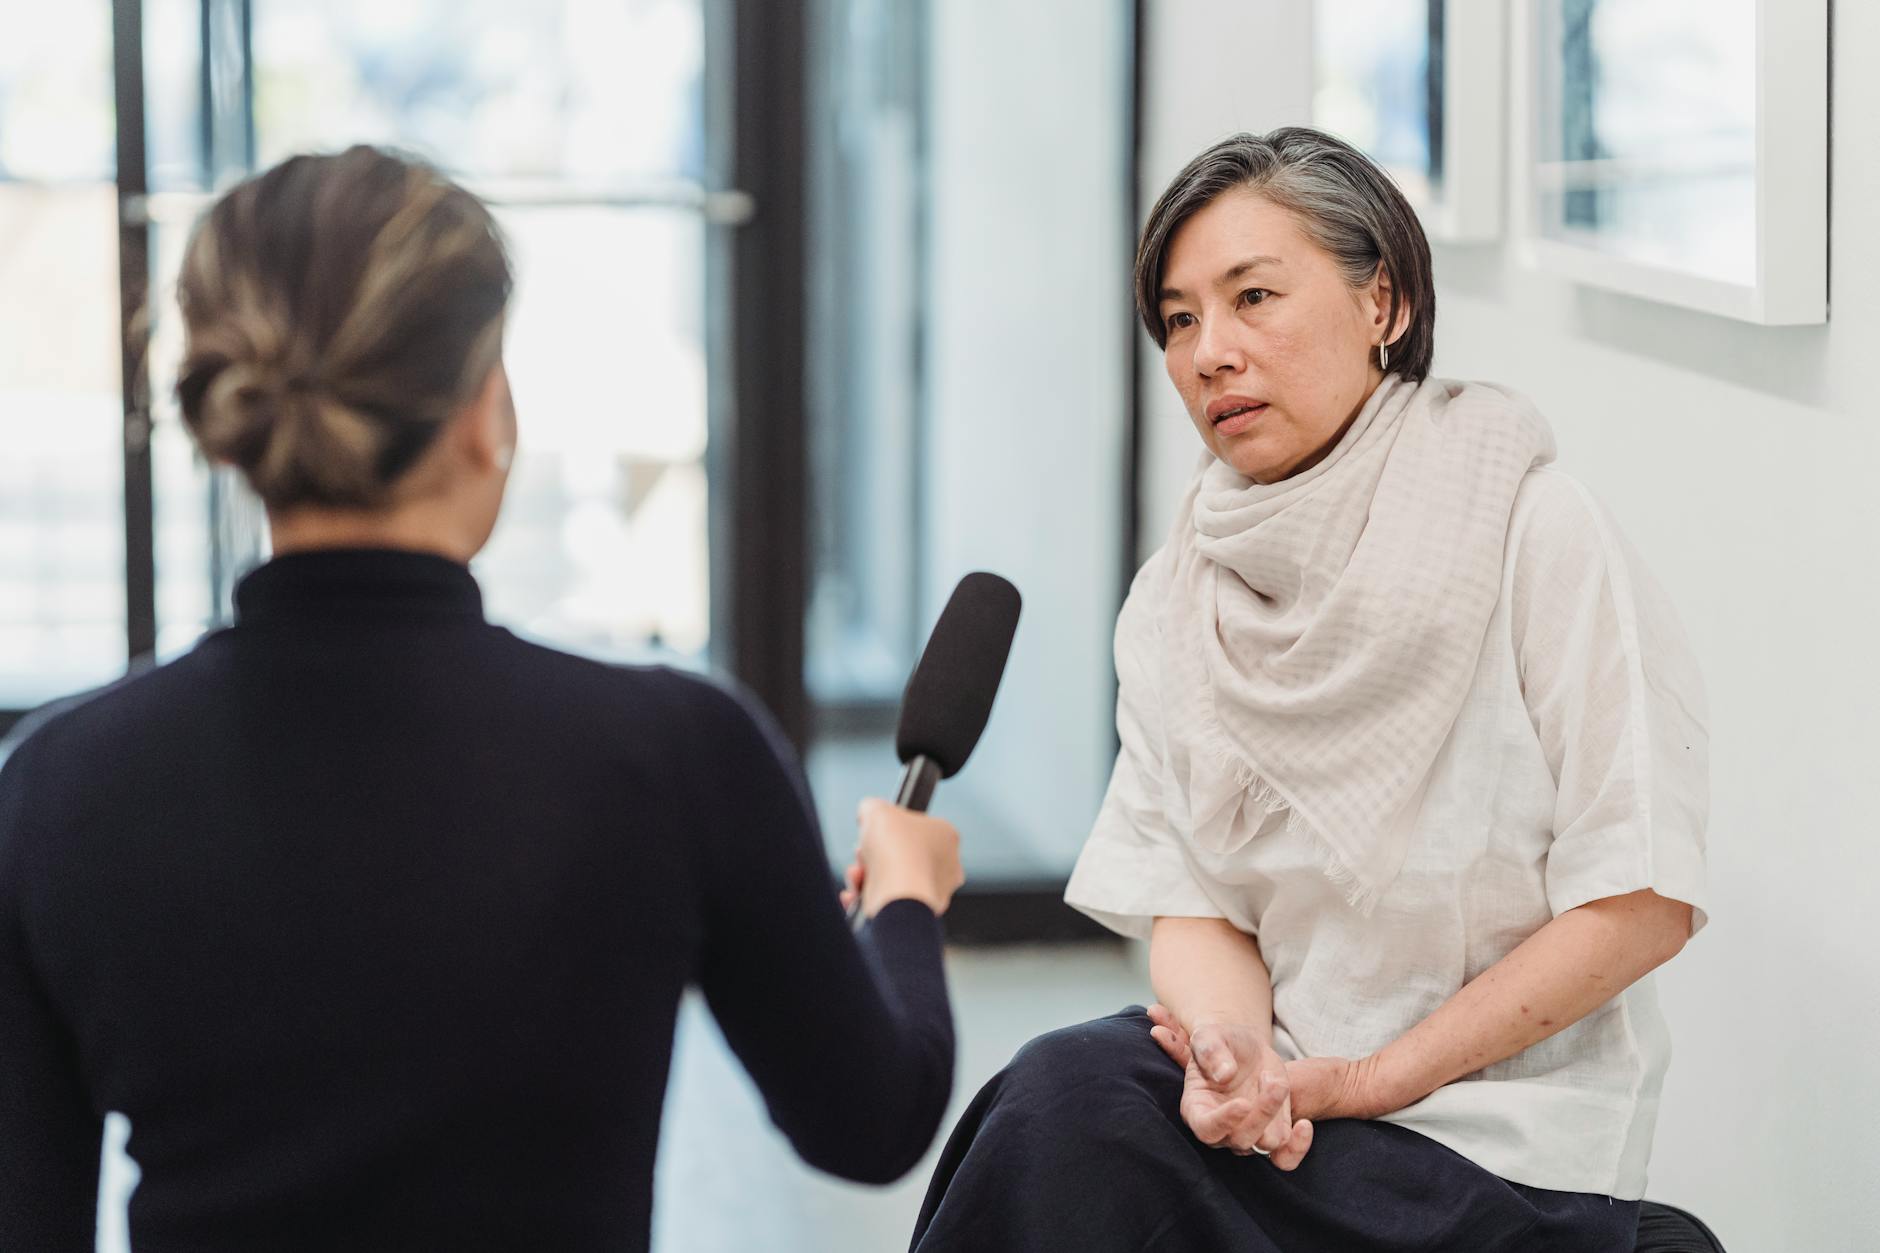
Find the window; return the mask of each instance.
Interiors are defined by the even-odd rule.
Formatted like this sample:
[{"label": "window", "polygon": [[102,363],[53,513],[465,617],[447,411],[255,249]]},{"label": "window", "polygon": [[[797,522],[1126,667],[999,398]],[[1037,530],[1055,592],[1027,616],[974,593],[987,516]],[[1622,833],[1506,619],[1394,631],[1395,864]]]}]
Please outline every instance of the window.
[{"label": "window", "polygon": [[110,10],[100,3],[45,6],[30,22],[7,15],[0,51],[0,527],[0,709],[24,709],[65,693],[103,683],[123,672],[126,655],[122,429],[115,238],[116,211]]},{"label": "window", "polygon": [[902,686],[929,629],[961,575],[984,568],[1011,578],[1026,599],[1023,619],[990,725],[965,773],[939,787],[933,808],[961,826],[969,879],[978,889],[1061,885],[1091,825],[1114,756],[1112,632],[1120,600],[1133,337],[1129,298],[1132,5],[1061,0],[1018,6],[983,0],[911,5],[880,0],[824,0],[818,9],[817,107],[812,133],[817,208],[811,255],[815,419],[810,426],[814,547],[806,672],[818,723],[809,764],[833,861],[846,862],[854,843],[854,801],[863,794],[891,795],[899,772],[891,743]]}]

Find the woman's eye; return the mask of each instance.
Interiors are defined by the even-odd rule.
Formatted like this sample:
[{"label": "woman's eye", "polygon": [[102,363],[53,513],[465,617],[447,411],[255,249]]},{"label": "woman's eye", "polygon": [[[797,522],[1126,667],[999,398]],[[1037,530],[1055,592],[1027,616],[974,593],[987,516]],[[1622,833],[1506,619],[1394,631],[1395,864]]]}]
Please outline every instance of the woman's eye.
[{"label": "woman's eye", "polygon": [[1245,290],[1241,295],[1243,302],[1249,305],[1256,305],[1264,302],[1272,293],[1265,289],[1255,289]]},{"label": "woman's eye", "polygon": [[1166,329],[1171,332],[1184,328],[1193,323],[1193,316],[1186,312],[1177,312],[1169,316],[1166,321]]}]

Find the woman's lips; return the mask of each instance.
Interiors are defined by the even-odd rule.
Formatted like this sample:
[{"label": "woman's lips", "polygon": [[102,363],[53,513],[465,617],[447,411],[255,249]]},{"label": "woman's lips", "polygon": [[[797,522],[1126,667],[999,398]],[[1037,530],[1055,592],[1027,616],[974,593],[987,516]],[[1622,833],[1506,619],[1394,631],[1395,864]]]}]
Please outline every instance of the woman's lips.
[{"label": "woman's lips", "polygon": [[1228,411],[1218,418],[1214,419],[1213,428],[1216,432],[1224,436],[1233,436],[1244,432],[1250,428],[1264,412],[1267,406],[1261,403]]}]

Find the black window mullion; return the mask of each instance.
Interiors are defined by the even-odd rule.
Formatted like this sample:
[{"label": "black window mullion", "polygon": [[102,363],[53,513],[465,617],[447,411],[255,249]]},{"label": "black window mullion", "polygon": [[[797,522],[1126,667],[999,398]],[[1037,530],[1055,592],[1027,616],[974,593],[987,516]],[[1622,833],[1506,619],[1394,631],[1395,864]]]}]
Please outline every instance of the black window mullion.
[{"label": "black window mullion", "polygon": [[[1144,447],[1143,393],[1146,385],[1137,319],[1133,313],[1126,321],[1123,348],[1127,368],[1121,549],[1122,567],[1119,591],[1125,597],[1141,563],[1143,488],[1141,465]],[[1145,212],[1141,191],[1142,151],[1144,144],[1143,103],[1145,88],[1145,36],[1147,25],[1147,0],[1131,0],[1127,51],[1129,92],[1126,107],[1123,201],[1127,207],[1128,242],[1131,252],[1119,258],[1125,274],[1134,268],[1133,245]]]},{"label": "black window mullion", "polygon": [[241,110],[243,125],[243,164],[246,169],[254,171],[258,158],[258,146],[254,86],[255,82],[253,40],[253,0],[240,0]]},{"label": "black window mullion", "polygon": [[122,375],[124,514],[127,654],[132,661],[155,653],[157,632],[150,396],[147,361],[150,336],[147,312],[150,264],[150,226],[143,208],[148,192],[143,45],[142,0],[113,0],[113,38],[121,346]]},{"label": "black window mullion", "polygon": [[707,135],[719,149],[711,163],[713,186],[738,188],[752,196],[756,212],[747,224],[713,226],[707,275],[710,376],[714,383],[709,447],[714,655],[763,701],[799,751],[807,745],[810,720],[803,665],[808,573],[805,229],[807,6],[756,0],[708,6]]}]

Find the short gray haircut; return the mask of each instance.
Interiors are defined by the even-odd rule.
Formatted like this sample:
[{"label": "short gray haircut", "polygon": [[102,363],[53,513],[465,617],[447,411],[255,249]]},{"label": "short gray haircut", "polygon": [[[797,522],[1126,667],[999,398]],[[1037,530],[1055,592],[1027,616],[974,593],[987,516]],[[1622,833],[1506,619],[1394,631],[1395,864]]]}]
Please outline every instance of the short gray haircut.
[{"label": "short gray haircut", "polygon": [[1340,139],[1310,128],[1288,126],[1263,135],[1239,134],[1220,141],[1198,155],[1172,181],[1151,210],[1140,237],[1134,268],[1139,317],[1158,347],[1166,347],[1167,331],[1160,318],[1160,294],[1171,240],[1184,222],[1223,194],[1236,189],[1252,191],[1296,215],[1305,233],[1332,256],[1353,290],[1371,282],[1381,265],[1391,282],[1390,325],[1406,307],[1410,317],[1404,331],[1390,346],[1388,370],[1415,382],[1429,374],[1434,346],[1435,295],[1428,241],[1412,207],[1390,177],[1360,151]]}]

